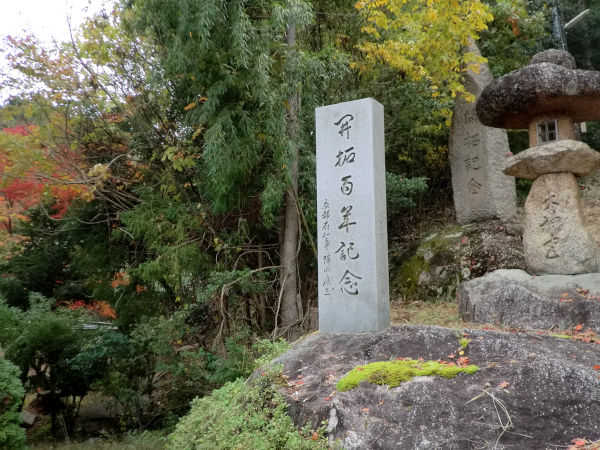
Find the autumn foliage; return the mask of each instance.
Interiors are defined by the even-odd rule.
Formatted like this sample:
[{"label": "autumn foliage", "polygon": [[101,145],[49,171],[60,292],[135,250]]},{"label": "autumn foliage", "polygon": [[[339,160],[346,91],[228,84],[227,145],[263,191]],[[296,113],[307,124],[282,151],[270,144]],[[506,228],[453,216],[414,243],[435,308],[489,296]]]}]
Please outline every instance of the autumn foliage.
[{"label": "autumn foliage", "polygon": [[31,208],[43,204],[49,208],[49,216],[55,219],[62,219],[73,200],[82,194],[86,189],[76,184],[71,184],[72,178],[65,167],[55,161],[46,149],[35,143],[35,137],[38,127],[23,125],[2,129],[3,138],[0,142],[0,230],[13,234],[15,220],[26,221],[30,220],[26,212]]},{"label": "autumn foliage", "polygon": [[95,313],[101,318],[106,319],[111,319],[113,320],[117,318],[116,312],[107,302],[99,300],[94,300],[87,303],[82,300],[75,300],[68,302],[62,302],[61,305],[72,311],[81,310],[86,310],[90,312]]}]

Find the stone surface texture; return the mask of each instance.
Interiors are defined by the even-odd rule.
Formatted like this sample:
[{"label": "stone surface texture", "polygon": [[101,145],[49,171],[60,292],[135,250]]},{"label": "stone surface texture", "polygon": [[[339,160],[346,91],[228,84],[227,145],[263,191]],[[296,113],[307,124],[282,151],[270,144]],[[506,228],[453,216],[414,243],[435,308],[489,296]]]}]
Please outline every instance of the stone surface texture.
[{"label": "stone surface texture", "polygon": [[530,65],[534,64],[545,63],[550,63],[558,65],[565,67],[569,69],[576,69],[576,60],[568,51],[555,49],[549,49],[538,53],[533,56],[530,62]]},{"label": "stone surface texture", "polygon": [[528,271],[533,274],[569,274],[598,272],[598,247],[589,234],[585,226],[579,187],[574,175],[569,173],[559,173],[542,175],[534,181],[525,204],[525,221],[523,233],[523,244]]},{"label": "stone surface texture", "polygon": [[384,114],[382,105],[372,98],[316,108],[318,241],[319,266],[319,329],[328,332],[351,332],[378,331],[389,326],[389,285],[385,175]]},{"label": "stone surface texture", "polygon": [[583,142],[571,140],[560,140],[530,148],[511,157],[505,161],[504,173],[511,176],[533,180],[544,174],[566,172],[572,173],[578,176],[588,176],[600,167],[600,154]]},{"label": "stone surface texture", "polygon": [[583,203],[584,216],[586,228],[596,243],[600,246],[600,171],[596,171],[590,175],[578,179],[578,184],[580,185]]},{"label": "stone surface texture", "polygon": [[533,118],[554,113],[570,116],[575,123],[591,120],[600,120],[600,72],[572,69],[545,62],[528,66],[500,77],[486,87],[478,99],[476,108],[479,119],[485,125],[494,127],[514,129],[526,129]]},{"label": "stone surface texture", "polygon": [[458,291],[459,311],[462,319],[466,321],[499,325],[510,327],[546,330],[566,330],[580,324],[599,333],[600,329],[600,273],[594,273],[575,275],[555,275],[533,276],[522,270],[498,270],[476,279],[467,281],[461,284]]},{"label": "stone surface texture", "polygon": [[314,334],[296,343],[290,351],[273,362],[282,364],[287,386],[279,387],[288,402],[290,415],[298,426],[308,423],[318,427],[322,420],[327,420],[332,448],[357,449],[419,449],[470,450],[478,448],[542,450],[567,447],[573,438],[582,437],[592,440],[600,439],[600,381],[594,367],[600,360],[600,346],[544,336],[467,330],[470,341],[465,351],[471,363],[479,366],[480,370],[472,375],[462,374],[452,379],[433,377],[417,377],[394,388],[364,383],[347,392],[336,392],[335,385],[341,377],[356,366],[403,357],[428,360],[448,360],[448,355],[456,354],[462,333],[446,328],[403,326],[372,334]]},{"label": "stone surface texture", "polygon": [[[506,154],[510,151],[506,131],[482,125],[477,116],[474,103],[470,103],[459,97],[456,101],[449,141],[449,159],[452,176],[453,195],[457,221],[462,224],[486,219],[499,218],[503,220],[509,220],[516,213],[516,193],[515,180],[503,174],[502,170]],[[494,79],[486,64],[481,64],[479,74],[468,70],[464,74],[465,88],[477,98],[485,87]],[[480,55],[479,50],[475,44],[470,44],[465,50]]]},{"label": "stone surface texture", "polygon": [[497,219],[461,225],[451,224],[423,238],[416,247],[398,254],[393,246],[390,254],[392,271],[390,275],[393,298],[438,300],[442,298],[454,299],[457,287],[461,281],[482,276],[488,272],[503,268],[526,268],[521,237],[522,229],[521,223],[516,221],[506,222]]}]

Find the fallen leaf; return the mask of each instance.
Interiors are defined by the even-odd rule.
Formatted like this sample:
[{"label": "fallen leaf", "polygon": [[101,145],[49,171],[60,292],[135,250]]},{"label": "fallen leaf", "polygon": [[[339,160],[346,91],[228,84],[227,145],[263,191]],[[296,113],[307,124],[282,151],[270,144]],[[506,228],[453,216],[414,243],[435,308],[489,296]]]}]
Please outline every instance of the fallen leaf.
[{"label": "fallen leaf", "polygon": [[586,443],[587,443],[585,439],[577,438],[576,438],[572,440],[573,444],[578,447],[582,447],[586,445]]},{"label": "fallen leaf", "polygon": [[317,432],[313,432],[311,439],[314,441],[317,441],[319,438],[319,434]]},{"label": "fallen leaf", "polygon": [[597,364],[593,366],[593,369],[597,371],[600,370],[600,365]]},{"label": "fallen leaf", "polygon": [[466,366],[468,365],[470,361],[469,357],[462,357],[458,358],[458,362],[457,360],[459,366]]},{"label": "fallen leaf", "polygon": [[369,408],[363,408],[360,410],[364,413],[368,413],[369,412]]},{"label": "fallen leaf", "polygon": [[325,397],[324,400],[327,401],[331,401],[331,397],[327,396],[329,397]]},{"label": "fallen leaf", "polygon": [[583,324],[579,324],[575,326],[574,329],[576,331],[581,331],[583,328]]},{"label": "fallen leaf", "polygon": [[503,381],[497,386],[502,389],[506,389],[509,385],[510,384],[506,381]]}]

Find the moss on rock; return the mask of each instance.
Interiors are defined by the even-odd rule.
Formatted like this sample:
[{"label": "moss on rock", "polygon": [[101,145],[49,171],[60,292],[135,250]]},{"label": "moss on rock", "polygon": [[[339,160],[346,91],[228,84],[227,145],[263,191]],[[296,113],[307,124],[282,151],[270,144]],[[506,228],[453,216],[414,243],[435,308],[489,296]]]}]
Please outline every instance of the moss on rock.
[{"label": "moss on rock", "polygon": [[473,374],[479,370],[478,366],[472,365],[461,367],[455,365],[445,364],[435,361],[396,360],[394,361],[388,361],[376,362],[354,368],[337,383],[337,390],[341,392],[350,390],[358,386],[363,381],[381,385],[387,385],[390,387],[397,387],[403,382],[411,379],[416,376],[439,376],[447,378],[452,378],[461,373]]},{"label": "moss on rock", "polygon": [[[459,226],[451,226],[438,233],[431,234],[423,240],[412,257],[405,261],[392,281],[393,287],[408,299],[438,297],[443,294],[449,284],[456,284],[455,269],[458,250],[460,245],[460,241],[464,234],[464,230]],[[454,292],[446,292],[450,295]]]},{"label": "moss on rock", "polygon": [[458,284],[463,281],[481,276],[488,272],[499,269],[524,268],[525,264],[523,255],[520,229],[517,223],[508,224],[497,220],[490,220],[461,226],[454,224],[445,227],[421,240],[415,250],[404,257],[402,261],[391,265],[391,285],[393,294],[399,295],[404,301],[423,300],[454,299]]}]

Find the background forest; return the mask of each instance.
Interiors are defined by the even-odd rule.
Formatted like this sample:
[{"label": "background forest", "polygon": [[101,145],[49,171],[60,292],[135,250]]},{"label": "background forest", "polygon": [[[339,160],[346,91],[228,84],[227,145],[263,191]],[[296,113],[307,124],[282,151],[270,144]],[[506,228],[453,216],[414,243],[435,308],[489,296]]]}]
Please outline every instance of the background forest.
[{"label": "background forest", "polygon": [[[390,240],[400,240],[419,223],[451,217],[452,200],[447,152],[454,97],[465,94],[459,73],[479,61],[461,50],[470,39],[476,40],[495,77],[525,65],[534,53],[554,46],[551,30],[552,2],[539,0],[455,1],[401,0],[118,0],[111,9],[88,19],[80,29],[72,29],[72,40],[43,48],[34,36],[9,37],[10,49],[5,55],[13,70],[0,77],[0,87],[11,94],[0,110],[0,344],[11,364],[0,359],[0,383],[18,374],[27,391],[35,392],[51,418],[48,426],[56,438],[76,435],[78,410],[88,392],[111,398],[118,407],[121,430],[170,429],[189,409],[189,401],[245,376],[292,339],[314,329],[317,308],[314,107],[369,96],[385,106],[388,224]],[[600,70],[600,0],[563,1],[560,11],[565,22],[587,7],[592,12],[565,36],[579,68]],[[13,405],[0,411],[0,424],[18,409],[24,390],[13,382]],[[585,138],[593,148],[600,148],[600,127],[590,124]],[[526,134],[510,132],[512,152],[526,148]],[[229,395],[235,396],[240,384],[228,384]],[[0,447],[12,434],[0,432]],[[24,442],[19,430],[13,429],[16,442]],[[419,299],[393,298],[405,302]]]}]

